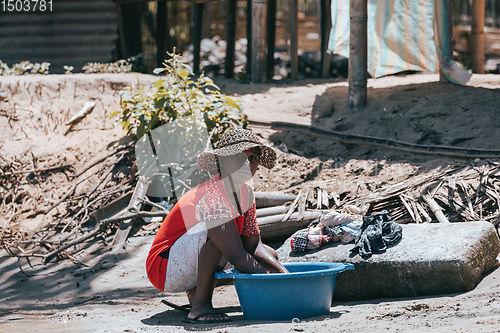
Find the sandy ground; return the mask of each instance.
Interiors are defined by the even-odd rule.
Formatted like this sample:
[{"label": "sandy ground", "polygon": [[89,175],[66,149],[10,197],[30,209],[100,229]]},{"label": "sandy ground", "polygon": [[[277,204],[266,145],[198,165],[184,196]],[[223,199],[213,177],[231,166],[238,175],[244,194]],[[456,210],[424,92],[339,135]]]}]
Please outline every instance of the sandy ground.
[{"label": "sandy ground", "polygon": [[473,290],[467,293],[405,299],[378,299],[370,301],[344,302],[333,302],[329,315],[302,320],[283,322],[248,321],[244,319],[234,286],[219,286],[214,293],[214,305],[227,313],[232,319],[231,323],[195,325],[182,323],[185,313],[169,308],[160,302],[164,298],[178,305],[187,304],[185,293],[161,294],[149,284],[145,275],[144,260],[152,240],[150,236],[131,238],[126,251],[120,254],[105,253],[87,262],[90,267],[80,267],[67,263],[26,270],[21,274],[14,258],[3,258],[0,267],[1,271],[2,299],[0,325],[0,332],[173,332],[196,331],[231,332],[401,332],[498,332],[500,325],[500,270],[496,269],[485,276],[482,282]]},{"label": "sandy ground", "polygon": [[[32,262],[33,267],[0,251],[0,332],[117,332],[164,331],[169,332],[201,330],[220,332],[302,332],[371,332],[375,331],[500,332],[500,274],[498,269],[490,272],[474,290],[461,294],[411,299],[382,299],[361,302],[333,303],[330,315],[297,322],[256,322],[244,320],[233,285],[216,289],[214,304],[228,313],[234,321],[228,324],[193,325],[181,323],[184,314],[159,303],[163,297],[177,304],[185,304],[187,300],[184,294],[162,294],[149,284],[145,274],[144,261],[152,239],[151,235],[130,237],[126,250],[120,253],[108,251],[103,243],[96,243],[79,254],[78,259],[86,265],[66,261],[45,266]],[[253,85],[244,85],[228,80],[216,81],[224,92],[240,99],[249,118],[256,121],[285,121],[317,126],[351,134],[360,134],[422,144],[440,144],[479,148],[500,149],[499,112],[500,75],[474,75],[468,86],[462,87],[439,82],[437,75],[410,75],[388,77],[369,81],[368,104],[365,109],[353,111],[347,108],[347,85],[346,81],[315,80]],[[76,172],[93,159],[123,140],[124,132],[108,116],[118,109],[118,91],[128,84],[140,81],[147,84],[155,80],[153,76],[129,74],[125,75],[66,75],[32,76],[1,79],[0,92],[8,92],[9,100],[1,103],[2,111],[15,117],[0,116],[0,155],[28,167],[47,167],[66,163]],[[254,127],[255,132],[279,148],[277,167],[271,171],[259,170],[255,180],[256,190],[280,190],[296,193],[302,186],[321,181],[329,190],[348,195],[368,193],[379,187],[452,165],[479,165],[497,161],[489,159],[469,160],[418,155],[364,146],[354,146],[293,133],[280,132]],[[27,235],[64,214],[66,207],[62,205],[46,215],[39,212],[57,200],[70,183],[62,171],[32,181],[21,178],[14,189],[3,183],[0,194],[4,196],[10,191],[23,194],[14,214],[7,205],[0,205],[0,224]],[[87,101],[97,101],[95,109],[74,127],[65,124]],[[126,169],[120,177],[129,176]]]}]

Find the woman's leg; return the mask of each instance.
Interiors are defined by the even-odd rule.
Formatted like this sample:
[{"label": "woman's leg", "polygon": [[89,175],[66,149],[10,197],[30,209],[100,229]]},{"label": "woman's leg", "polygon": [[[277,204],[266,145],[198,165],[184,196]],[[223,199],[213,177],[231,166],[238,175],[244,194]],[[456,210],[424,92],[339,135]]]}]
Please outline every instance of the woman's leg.
[{"label": "woman's leg", "polygon": [[197,316],[203,314],[209,314],[199,318],[200,321],[209,320],[219,320],[228,319],[227,315],[218,312],[213,308],[212,301],[212,297],[215,284],[215,280],[214,273],[222,269],[219,264],[221,261],[222,253],[209,238],[201,250],[198,261],[198,269],[197,284],[196,288],[187,291],[188,298],[192,306],[190,313],[188,314],[188,318],[192,319]]}]

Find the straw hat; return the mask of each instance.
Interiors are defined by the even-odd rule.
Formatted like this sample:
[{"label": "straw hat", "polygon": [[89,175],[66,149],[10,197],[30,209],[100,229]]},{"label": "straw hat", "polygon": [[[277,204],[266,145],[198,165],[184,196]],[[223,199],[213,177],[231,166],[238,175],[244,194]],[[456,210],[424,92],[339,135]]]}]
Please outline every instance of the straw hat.
[{"label": "straw hat", "polygon": [[235,155],[248,149],[255,147],[260,147],[260,164],[269,169],[271,169],[275,166],[276,155],[275,151],[269,146],[263,144],[260,140],[251,130],[243,129],[236,129],[224,133],[216,145],[216,149],[208,149],[201,153],[198,158],[199,166],[204,170],[213,170],[217,169],[217,156],[228,156]]}]

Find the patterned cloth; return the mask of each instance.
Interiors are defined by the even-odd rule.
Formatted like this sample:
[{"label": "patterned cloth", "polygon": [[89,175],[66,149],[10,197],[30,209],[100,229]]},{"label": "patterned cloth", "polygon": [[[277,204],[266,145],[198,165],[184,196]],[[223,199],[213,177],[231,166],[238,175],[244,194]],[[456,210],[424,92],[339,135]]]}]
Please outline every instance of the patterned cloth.
[{"label": "patterned cloth", "polygon": [[335,226],[323,226],[325,227],[318,226],[300,230],[293,234],[290,243],[293,252],[302,252],[311,249],[319,248],[323,244],[333,241],[341,241],[347,243],[355,239],[355,237],[346,232],[340,224]]},{"label": "patterned cloth", "polygon": [[360,235],[356,238],[355,245],[351,250],[352,253],[359,253],[364,260],[369,259],[374,254],[384,253],[388,247],[396,245],[402,238],[402,226],[391,220],[386,209],[377,214],[363,218],[363,223]]},{"label": "patterned cloth", "polygon": [[[161,291],[165,290],[167,272],[171,253],[167,259],[161,255],[168,250],[174,251],[173,247],[184,234],[193,235],[206,232],[207,227],[213,227],[215,223],[224,223],[233,220],[237,226],[239,234],[243,236],[252,236],[260,233],[256,218],[256,209],[253,195],[249,186],[245,184],[240,191],[240,200],[241,214],[234,210],[222,179],[219,174],[210,180],[192,189],[182,197],[172,209],[163,222],[154,240],[146,261],[146,267],[148,278],[155,287]],[[206,237],[198,235],[182,247],[193,247],[193,251],[188,257],[197,257],[201,246],[206,243]],[[201,222],[206,223],[204,228],[197,226]],[[169,282],[169,287],[175,288]]]}]

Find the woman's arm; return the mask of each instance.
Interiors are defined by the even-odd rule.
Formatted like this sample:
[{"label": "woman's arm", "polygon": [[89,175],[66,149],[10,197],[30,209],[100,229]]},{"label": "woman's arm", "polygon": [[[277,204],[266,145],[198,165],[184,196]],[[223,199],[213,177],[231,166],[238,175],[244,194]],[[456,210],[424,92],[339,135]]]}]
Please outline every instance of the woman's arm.
[{"label": "woman's arm", "polygon": [[270,273],[288,273],[287,269],[278,261],[278,257],[276,251],[262,242],[259,234],[251,236],[241,236],[243,246],[246,251],[250,254]]},{"label": "woman's arm", "polygon": [[231,221],[215,226],[211,223],[212,227],[208,228],[208,237],[222,253],[229,262],[239,271],[243,273],[267,273],[266,269],[244,248],[242,241],[235,223],[231,219]]}]

